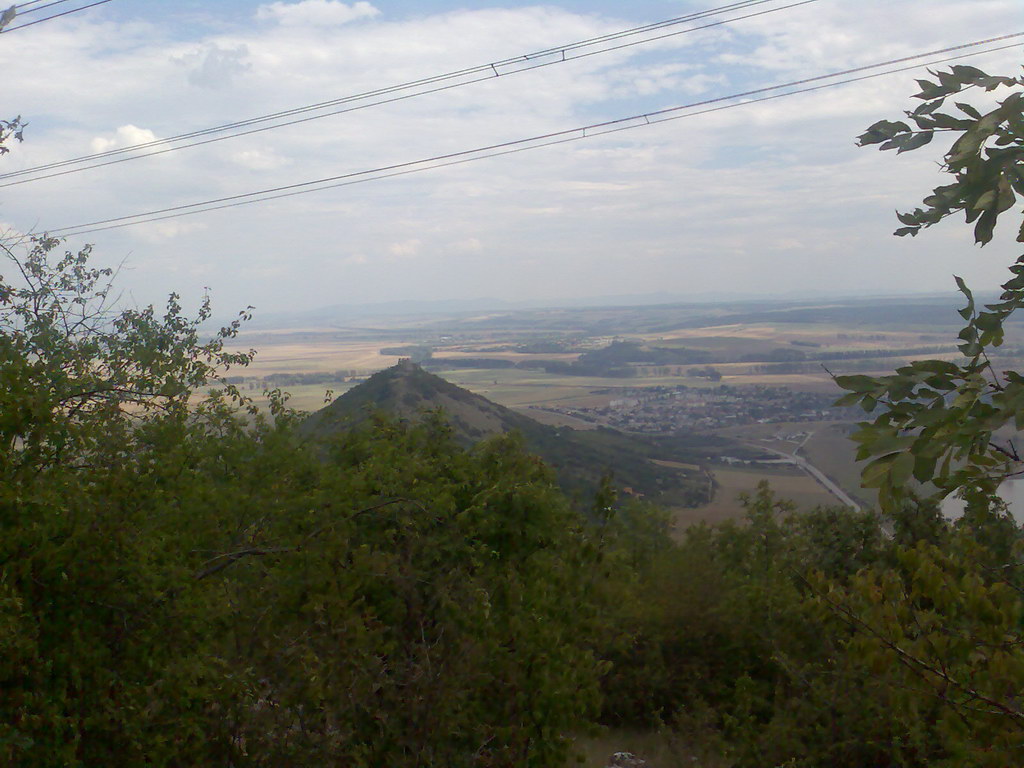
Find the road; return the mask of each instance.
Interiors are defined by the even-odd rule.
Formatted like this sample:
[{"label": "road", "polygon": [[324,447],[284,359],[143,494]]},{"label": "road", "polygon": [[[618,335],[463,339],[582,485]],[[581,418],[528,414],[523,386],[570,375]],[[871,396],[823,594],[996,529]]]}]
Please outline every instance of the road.
[{"label": "road", "polygon": [[[861,511],[861,506],[823,473],[802,457],[781,450],[768,447],[760,443],[747,443],[758,448],[784,457],[807,473],[841,502],[844,506],[851,507],[856,511]],[[812,434],[809,434],[796,450],[800,450]]]}]

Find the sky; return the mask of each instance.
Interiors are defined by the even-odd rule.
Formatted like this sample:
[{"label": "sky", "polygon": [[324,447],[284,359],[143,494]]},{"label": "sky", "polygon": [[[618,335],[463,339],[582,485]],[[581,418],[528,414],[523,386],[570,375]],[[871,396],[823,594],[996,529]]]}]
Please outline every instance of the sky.
[{"label": "sky", "polygon": [[[698,102],[1024,30],[1024,5],[1015,0],[832,0],[765,0],[759,4],[663,29],[660,33],[726,22],[653,41],[651,32],[617,40],[637,44],[560,61],[560,53],[533,61],[548,65],[523,72],[521,64],[496,65],[493,77],[445,80],[446,90],[425,94],[426,85],[393,92],[406,98],[382,104],[350,100],[357,110],[168,153],[123,153],[130,161],[9,186],[34,174],[0,178],[0,226],[10,244],[28,232],[59,231],[82,224],[350,174],[363,182],[255,204],[68,237],[68,249],[92,243],[97,264],[120,266],[119,286],[130,303],[160,303],[172,291],[194,302],[207,290],[220,312],[254,305],[258,315],[390,301],[468,299],[539,302],[659,293],[682,298],[828,296],[951,291],[956,273],[984,291],[1001,283],[1019,248],[1006,233],[984,249],[976,248],[964,223],[949,221],[914,238],[894,239],[895,209],[910,209],[938,183],[942,144],[898,156],[855,147],[855,137],[879,118],[897,119],[912,100],[922,69],[703,114],[693,107],[667,123],[636,119],[628,130],[562,134],[574,140],[493,157],[458,153]],[[650,0],[573,2],[330,0],[115,0],[97,7],[0,35],[4,80],[1,118],[20,114],[29,123],[24,142],[0,159],[0,175],[472,68],[725,5],[724,0]],[[1011,49],[963,60],[993,73],[1019,74],[1021,44]],[[363,172],[450,154],[466,162],[385,178]],[[53,11],[17,17],[12,27]]]}]

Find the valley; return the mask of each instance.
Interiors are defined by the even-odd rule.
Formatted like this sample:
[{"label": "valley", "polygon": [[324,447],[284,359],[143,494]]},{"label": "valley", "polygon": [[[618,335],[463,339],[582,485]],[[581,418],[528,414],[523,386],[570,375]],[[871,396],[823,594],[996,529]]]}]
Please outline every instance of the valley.
[{"label": "valley", "polygon": [[[630,470],[610,464],[607,468],[630,477],[642,465],[648,481],[677,487],[678,475],[690,475],[690,485],[708,484],[707,497],[697,504],[695,493],[673,495],[639,481],[621,483],[626,492],[671,508],[679,531],[694,523],[734,519],[742,514],[739,495],[751,493],[763,479],[802,510],[842,502],[870,508],[876,495],[861,487],[853,446],[845,437],[863,412],[832,407],[840,393],[830,374],[863,373],[882,374],[919,357],[951,358],[956,353],[956,298],[916,297],[900,299],[851,299],[824,304],[794,301],[705,303],[620,307],[506,310],[492,313],[435,311],[421,314],[332,317],[326,309],[317,316],[318,326],[303,325],[310,318],[276,319],[277,326],[245,331],[238,343],[259,349],[255,362],[233,381],[258,400],[264,390],[278,388],[289,393],[293,407],[310,412],[366,381],[372,374],[406,360],[535,424],[562,430],[584,454],[613,432],[631,437]],[[636,440],[677,441],[682,438],[686,448],[637,460]],[[1011,368],[1020,356],[1020,325],[1013,324],[996,364]],[[428,397],[419,406],[433,407]]]}]

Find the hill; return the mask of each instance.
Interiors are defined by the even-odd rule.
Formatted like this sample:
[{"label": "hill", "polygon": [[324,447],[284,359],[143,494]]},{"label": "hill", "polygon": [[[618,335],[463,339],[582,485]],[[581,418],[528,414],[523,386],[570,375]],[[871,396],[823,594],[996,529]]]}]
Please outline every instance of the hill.
[{"label": "hill", "polygon": [[[467,446],[491,436],[509,432],[520,432],[528,449],[554,468],[561,487],[576,497],[587,501],[597,489],[603,475],[610,470],[619,490],[659,503],[675,506],[694,506],[706,501],[710,483],[707,474],[698,466],[726,452],[736,455],[745,449],[726,439],[702,435],[648,438],[605,428],[583,431],[545,425],[455,385],[407,360],[377,373],[307,419],[302,431],[311,438],[324,438],[365,425],[376,411],[414,422],[426,412],[441,409],[451,425],[458,441]],[[688,465],[693,468],[673,468],[655,464],[654,459]]]}]

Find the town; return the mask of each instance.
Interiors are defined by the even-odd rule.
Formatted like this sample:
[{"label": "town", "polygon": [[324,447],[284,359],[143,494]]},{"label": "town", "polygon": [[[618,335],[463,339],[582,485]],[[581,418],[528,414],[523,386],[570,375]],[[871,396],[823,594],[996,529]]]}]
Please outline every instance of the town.
[{"label": "town", "polygon": [[633,432],[653,434],[670,434],[681,430],[710,429],[756,423],[836,420],[849,419],[849,410],[833,408],[835,395],[759,385],[736,386],[722,385],[712,388],[700,388],[678,385],[635,388],[614,388],[595,390],[594,394],[614,395],[607,405],[602,407],[544,406],[544,410],[569,416],[595,424]]}]

